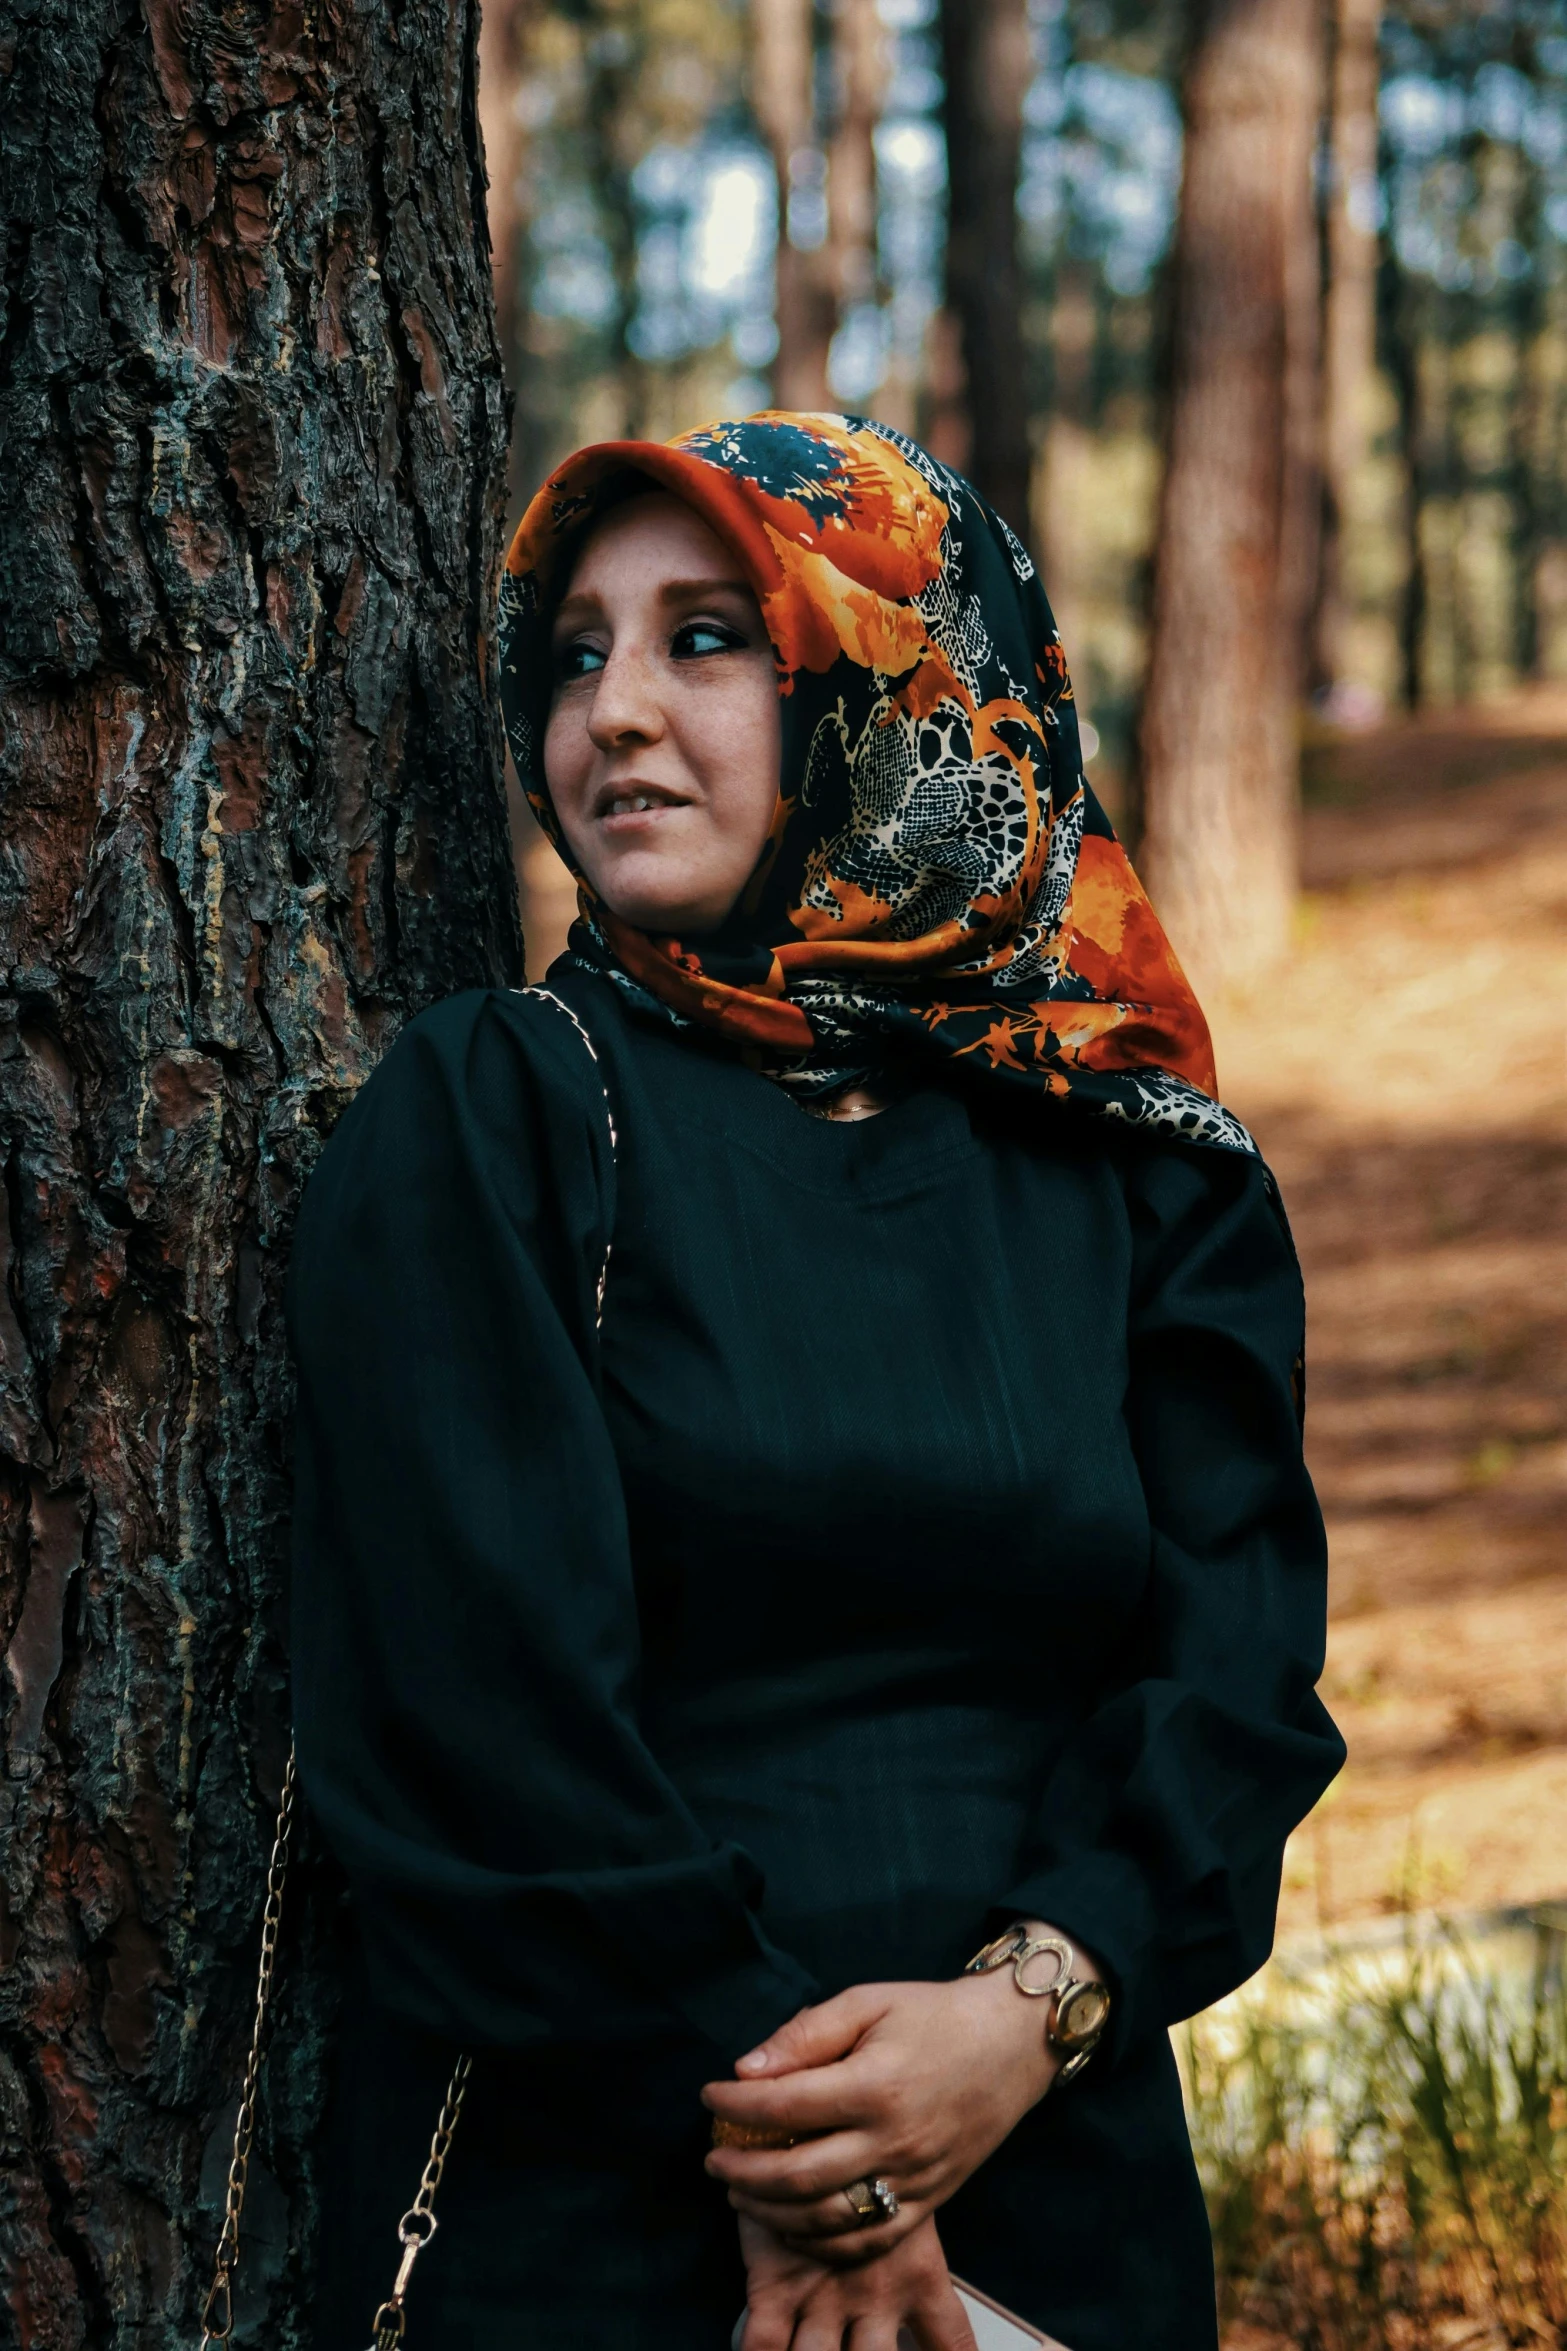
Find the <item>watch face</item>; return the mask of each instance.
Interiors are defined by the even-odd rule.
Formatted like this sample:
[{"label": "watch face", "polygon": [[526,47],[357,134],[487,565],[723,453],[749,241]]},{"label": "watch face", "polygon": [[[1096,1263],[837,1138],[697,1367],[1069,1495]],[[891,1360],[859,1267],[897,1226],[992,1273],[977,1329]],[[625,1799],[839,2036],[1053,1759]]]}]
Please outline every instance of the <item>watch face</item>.
[{"label": "watch face", "polygon": [[1058,2045],[1073,2049],[1090,2044],[1099,2037],[1108,2018],[1110,2003],[1107,1988],[1100,1983],[1083,1983],[1076,1987],[1060,2002],[1054,2022],[1054,2038]]}]

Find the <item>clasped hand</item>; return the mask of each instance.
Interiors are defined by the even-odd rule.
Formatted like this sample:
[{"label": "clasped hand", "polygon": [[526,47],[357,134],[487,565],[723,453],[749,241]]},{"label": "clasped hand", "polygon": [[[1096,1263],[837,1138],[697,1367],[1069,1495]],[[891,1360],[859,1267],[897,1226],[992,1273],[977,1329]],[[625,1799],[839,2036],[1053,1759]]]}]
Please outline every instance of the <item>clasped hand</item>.
[{"label": "clasped hand", "polygon": [[[715,2116],[754,2130],[795,2136],[801,2143],[787,2147],[716,2147],[707,2158],[708,2171],[728,2185],[730,2205],[795,2250],[826,2266],[851,2266],[874,2260],[910,2238],[989,2156],[1048,2088],[1060,2062],[1048,2047],[1041,2005],[1019,1996],[1008,1970],[942,1982],[896,1982],[857,1986],[796,2016],[736,2065],[737,2080],[708,2083],[702,2097]],[[854,2182],[886,2178],[900,2200],[897,2218],[864,2226],[845,2192]]]}]

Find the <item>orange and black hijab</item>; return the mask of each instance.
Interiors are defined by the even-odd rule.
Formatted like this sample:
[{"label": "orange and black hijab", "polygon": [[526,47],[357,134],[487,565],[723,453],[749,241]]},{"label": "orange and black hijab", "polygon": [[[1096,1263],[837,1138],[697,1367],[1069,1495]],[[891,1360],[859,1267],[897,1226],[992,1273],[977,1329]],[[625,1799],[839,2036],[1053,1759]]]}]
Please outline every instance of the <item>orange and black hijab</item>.
[{"label": "orange and black hijab", "polygon": [[900,433],[855,417],[768,412],[686,433],[671,443],[612,442],[578,451],[530,502],[508,556],[500,613],[503,703],[518,776],[547,834],[570,862],[545,786],[541,752],[551,687],[549,628],[574,541],[629,485],[658,485],[686,501],[736,552],[757,595],[776,656],[783,718],[781,792],[769,841],[750,883],[720,931],[693,939],[650,935],[620,921],[578,877],[580,916],[570,946],[664,1017],[721,1032],[778,1081],[811,1092],[924,1056],[1211,1144],[1252,1151],[1246,1131],[1218,1105],[1207,1023],[1112,829],[1087,786],[1060,637],[1029,555],[968,484]]}]

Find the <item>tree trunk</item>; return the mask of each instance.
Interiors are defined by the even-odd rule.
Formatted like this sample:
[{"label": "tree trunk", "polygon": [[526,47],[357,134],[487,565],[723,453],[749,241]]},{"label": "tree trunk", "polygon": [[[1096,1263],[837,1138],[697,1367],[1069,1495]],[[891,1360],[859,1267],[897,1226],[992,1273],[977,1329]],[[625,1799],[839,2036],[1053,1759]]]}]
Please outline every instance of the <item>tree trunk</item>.
[{"label": "tree trunk", "polygon": [[773,157],[777,192],[776,292],[775,313],[779,342],[773,369],[774,399],[779,407],[812,411],[828,406],[827,359],[836,317],[824,205],[826,162],[817,136],[812,0],[752,0],[752,108]]},{"label": "tree trunk", "polygon": [[1324,312],[1323,395],[1323,547],[1314,652],[1315,682],[1328,690],[1354,684],[1349,636],[1350,608],[1344,573],[1344,536],[1351,494],[1367,451],[1367,397],[1376,362],[1377,180],[1380,0],[1336,0],[1331,88],[1331,190],[1327,223],[1328,280]]},{"label": "tree trunk", "polygon": [[874,136],[881,110],[886,78],[886,45],[876,0],[835,0],[832,23],[836,113],[829,149],[828,173],[830,282],[838,324],[855,309],[874,304],[878,293],[877,246],[877,187]]},{"label": "tree trunk", "polygon": [[615,0],[591,0],[584,17],[590,32],[585,44],[586,83],[582,119],[585,158],[601,233],[609,258],[616,301],[606,330],[620,408],[616,437],[641,438],[649,431],[649,369],[632,347],[631,330],[639,304],[637,211],[632,182],[638,154],[630,120],[640,85],[656,67],[646,10],[615,5]]},{"label": "tree trunk", "polygon": [[[485,0],[479,38],[479,111],[488,180],[488,212],[499,345],[508,383],[517,384],[523,360],[524,290],[522,281],[524,240],[520,188],[526,148],[519,102],[524,94],[528,37],[538,0]],[[508,477],[508,511],[517,517],[532,488],[520,433],[513,436]]]},{"label": "tree trunk", "polygon": [[[6,1629],[0,2255],[15,2341],[38,2351],[190,2344],[210,2267],[255,1974],[263,1869],[288,1733],[280,1612],[287,1504],[288,1381],[279,1301],[292,1216],[323,1135],[401,1023],[425,1001],[521,967],[504,822],[490,632],[506,426],[483,219],[473,0],[272,0],[0,0],[0,197],[10,262],[0,334],[0,838],[0,1249],[0,1602]],[[324,1967],[302,1964],[296,1882],[257,2171],[240,2338],[294,2344],[312,2214],[310,2142],[329,2005]]]},{"label": "tree trunk", "polygon": [[[1513,515],[1509,548],[1514,596],[1513,661],[1519,679],[1541,678],[1543,637],[1539,595],[1541,567],[1547,544],[1545,525],[1552,473],[1550,437],[1547,430],[1549,369],[1545,346],[1546,296],[1537,267],[1514,287],[1509,305],[1513,364],[1508,404],[1508,467]],[[1517,192],[1514,237],[1524,253],[1539,254],[1548,234],[1543,215],[1544,186],[1538,165],[1526,152],[1518,157],[1521,183]]]},{"label": "tree trunk", "polygon": [[949,190],[945,304],[956,320],[967,394],[967,469],[977,488],[1025,540],[1030,538],[1031,451],[1017,227],[1017,190],[1021,156],[1022,106],[1032,72],[1026,0],[940,0]]},{"label": "tree trunk", "polygon": [[1399,607],[1400,699],[1406,710],[1416,710],[1425,702],[1425,644],[1429,597],[1423,527],[1425,504],[1431,485],[1431,434],[1422,346],[1432,329],[1427,302],[1406,281],[1396,288],[1393,325],[1388,348],[1398,407],[1403,469],[1401,509],[1405,570]]},{"label": "tree trunk", "polygon": [[813,411],[832,406],[828,359],[834,334],[848,311],[875,300],[877,289],[877,201],[874,138],[885,79],[885,39],[875,0],[832,0],[830,64],[834,88],[829,125],[818,119],[814,0],[752,0],[751,90],[753,111],[773,156],[778,212],[775,313],[779,342],[772,372],[775,402],[781,407]]},{"label": "tree trunk", "polygon": [[1143,719],[1144,877],[1177,949],[1200,985],[1235,981],[1266,965],[1284,950],[1297,878],[1297,723],[1313,498],[1301,447],[1310,358],[1299,349],[1316,315],[1311,164],[1321,88],[1316,0],[1206,0],[1185,79],[1186,152],[1174,266],[1174,339],[1169,445],[1156,564],[1152,648]]}]

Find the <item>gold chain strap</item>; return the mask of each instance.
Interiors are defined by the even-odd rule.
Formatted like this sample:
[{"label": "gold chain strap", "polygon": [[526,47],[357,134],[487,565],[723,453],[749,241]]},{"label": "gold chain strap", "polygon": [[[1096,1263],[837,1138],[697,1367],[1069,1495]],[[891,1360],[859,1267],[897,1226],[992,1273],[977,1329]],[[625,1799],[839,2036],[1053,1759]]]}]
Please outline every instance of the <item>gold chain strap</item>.
[{"label": "gold chain strap", "polygon": [[[214,2276],[202,2311],[201,2351],[229,2343],[234,2325],[233,2288],[240,2255],[240,2232],[254,2135],[265,2027],[269,2011],[287,1871],[297,1773],[295,1748],[290,1745],[267,1876],[254,2018],[227,2179],[224,2221],[215,2258]],[[434,2205],[471,2069],[471,2058],[461,2055],[450,2079],[414,2204],[404,2215],[397,2231],[404,2250],[390,2298],[379,2307],[374,2323],[374,2351],[393,2351],[405,2332],[404,2300],[414,2264],[437,2228]]]},{"label": "gold chain strap", "polygon": [[[269,2009],[288,1860],[296,1782],[296,1751],[291,1743],[282,1789],[266,1883],[255,2012],[227,2179],[224,2220],[215,2259],[213,2280],[203,2307],[200,2351],[229,2343],[234,2326],[233,2287],[240,2254],[240,2232],[255,2125],[265,2027]],[[398,2238],[403,2250],[391,2293],[375,2313],[371,2351],[397,2351],[406,2330],[405,2298],[415,2265],[439,2226],[433,2208],[462,2108],[473,2061],[465,2054],[459,2056],[449,2081],[414,2203],[399,2221]],[[573,1024],[598,1069],[599,1057],[586,1025],[567,1003],[548,989],[536,986],[515,992],[535,995],[555,1005]],[[607,1240],[595,1296],[596,1329],[602,1324],[610,1251]],[[618,1142],[611,1102],[599,1072],[613,1162]]]},{"label": "gold chain strap", "polygon": [[461,2109],[472,2062],[465,2054],[459,2058],[446,2093],[415,2202],[399,2222],[398,2236],[404,2250],[390,2297],[378,2308],[373,2325],[371,2351],[396,2351],[405,2331],[404,2297],[417,2259],[439,2226],[433,2207]]},{"label": "gold chain strap", "polygon": [[296,1779],[295,1755],[291,1746],[284,1778],[267,1878],[254,2021],[227,2178],[224,2221],[215,2259],[214,2277],[203,2308],[201,2351],[216,2343],[227,2344],[233,2329],[233,2278],[239,2255],[239,2237],[254,2130],[264,2028],[270,2000],[288,1857]]}]

